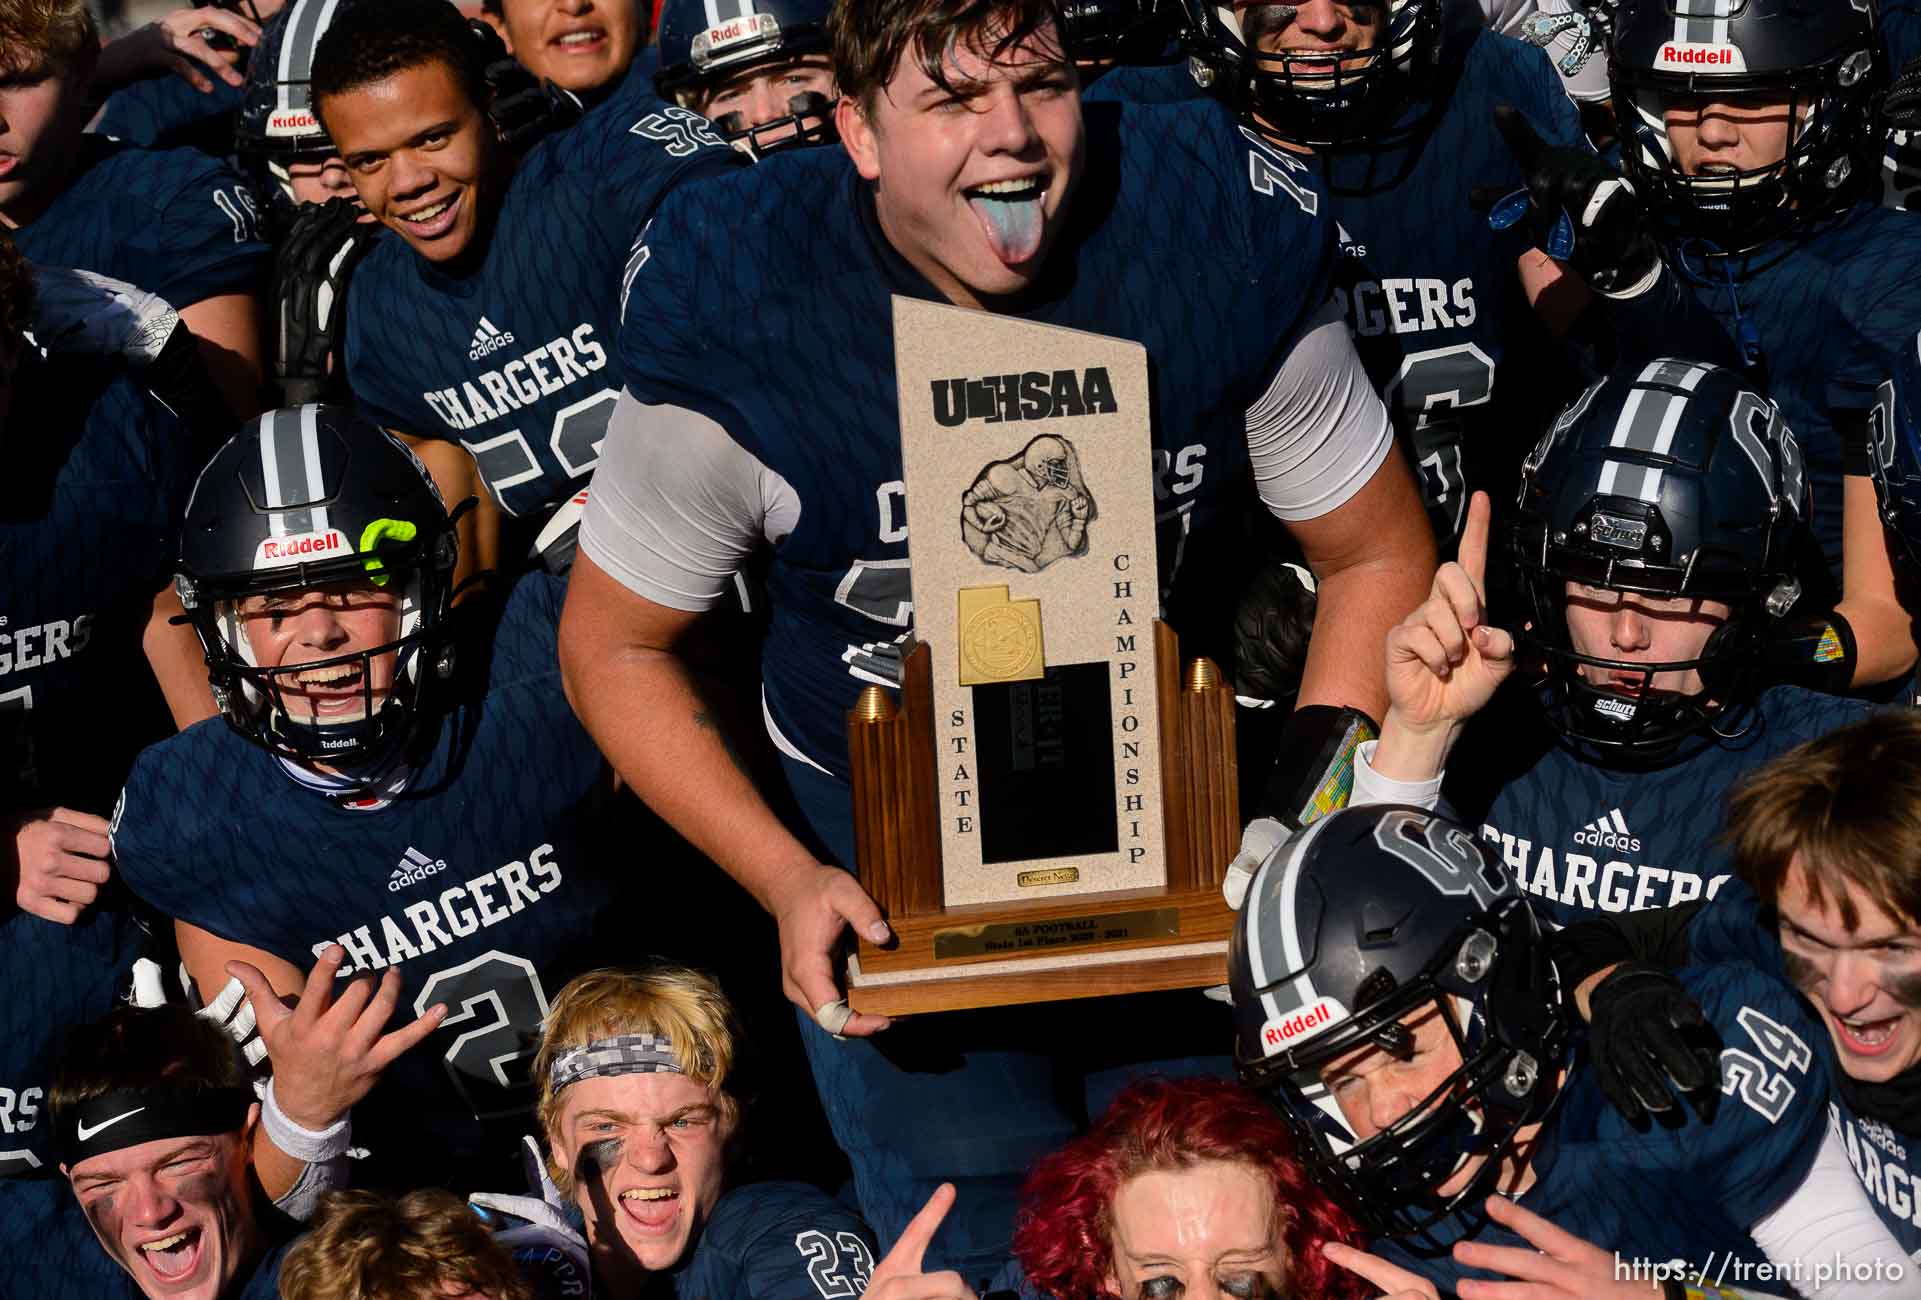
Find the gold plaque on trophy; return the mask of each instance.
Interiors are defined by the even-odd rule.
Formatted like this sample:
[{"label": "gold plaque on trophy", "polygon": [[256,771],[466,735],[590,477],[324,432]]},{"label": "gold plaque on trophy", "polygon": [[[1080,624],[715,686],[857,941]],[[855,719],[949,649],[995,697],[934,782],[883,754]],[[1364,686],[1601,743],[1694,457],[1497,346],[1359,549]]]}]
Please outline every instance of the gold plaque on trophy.
[{"label": "gold plaque on trophy", "polygon": [[1218,886],[1239,838],[1232,693],[1205,659],[1183,668],[1174,634],[1161,622],[1148,359],[1139,343],[896,297],[895,336],[905,491],[914,524],[908,539],[915,625],[899,695],[872,686],[848,719],[860,877],[887,912],[899,944],[883,950],[864,943],[850,965],[850,1000],[857,1009],[896,1013],[1221,982],[1231,918]]}]

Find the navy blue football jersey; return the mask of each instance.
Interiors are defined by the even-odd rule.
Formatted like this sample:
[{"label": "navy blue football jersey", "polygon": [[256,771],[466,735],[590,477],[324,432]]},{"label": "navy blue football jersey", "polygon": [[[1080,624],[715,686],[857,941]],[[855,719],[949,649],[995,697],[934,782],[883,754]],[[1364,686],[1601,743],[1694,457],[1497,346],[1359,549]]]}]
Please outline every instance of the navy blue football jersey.
[{"label": "navy blue football jersey", "polygon": [[1138,103],[1172,103],[1207,97],[1207,93],[1195,80],[1185,59],[1165,64],[1149,65],[1119,65],[1106,70],[1082,90],[1083,103],[1107,101],[1124,101]]},{"label": "navy blue football jersey", "polygon": [[[1790,989],[1749,965],[1690,966],[1677,974],[1727,1044],[1720,1057],[1722,1102],[1712,1123],[1636,1130],[1604,1097],[1582,1050],[1577,1051],[1560,1101],[1544,1123],[1530,1164],[1537,1181],[1516,1199],[1521,1205],[1625,1260],[1684,1261],[1695,1270],[1729,1259],[1755,1268],[1766,1261],[1748,1231],[1799,1186],[1813,1162],[1827,1125],[1828,1085],[1813,1056],[1823,1031]],[[1448,1253],[1420,1254],[1399,1240],[1375,1241],[1372,1250],[1450,1290],[1462,1276],[1490,1276],[1461,1268]],[[1491,1245],[1527,1246],[1519,1236],[1489,1222],[1471,1223],[1458,1213],[1436,1227],[1434,1241],[1445,1248],[1466,1235]]]},{"label": "navy blue football jersey", "polygon": [[[1836,599],[1842,551],[1842,483],[1848,436],[1842,429],[1867,420],[1877,385],[1894,372],[1899,354],[1921,328],[1921,217],[1865,202],[1799,238],[1772,243],[1725,269],[1694,258],[1662,279],[1660,309],[1635,311],[1634,355],[1667,353],[1742,367],[1752,383],[1776,402],[1802,448],[1812,493],[1814,535],[1837,588],[1816,600]],[[1738,344],[1745,327],[1755,346],[1754,358],[1745,362]],[[1678,294],[1691,299],[1684,310],[1670,310]]]},{"label": "navy blue football jersey", "polygon": [[480,265],[461,277],[445,273],[416,255],[397,234],[383,230],[351,279],[345,350],[349,382],[360,405],[373,419],[401,433],[459,442],[471,453],[491,494],[510,514],[542,517],[586,484],[622,385],[615,359],[621,280],[636,235],[671,188],[747,162],[714,134],[703,117],[655,99],[646,78],[631,73],[619,89],[580,121],[540,142],[526,155],[509,185]]},{"label": "navy blue football jersey", "polygon": [[0,478],[0,811],[21,811],[57,803],[105,815],[138,750],[172,732],[172,724],[144,658],[142,642],[152,597],[171,580],[178,517],[192,480],[182,428],[172,415],[119,376],[117,368],[92,358],[44,358],[30,351],[15,376],[5,430],[10,470]]},{"label": "navy blue football jersey", "polygon": [[[945,301],[883,237],[870,193],[841,149],[777,153],[746,175],[680,190],[668,200],[638,246],[620,342],[625,382],[641,402],[672,404],[704,413],[794,489],[802,506],[797,526],[774,548],[768,580],[772,619],[762,671],[767,705],[779,734],[839,778],[847,773],[845,713],[866,683],[893,680],[875,646],[893,642],[912,627],[890,296]],[[1322,197],[1303,164],[1244,133],[1221,105],[1200,101],[1172,105],[1086,104],[1086,169],[1064,229],[1020,318],[1140,341],[1153,363],[1152,419],[1164,597],[1179,599],[1173,575],[1184,545],[1240,503],[1247,484],[1246,415],[1308,317],[1325,303],[1333,233]],[[1082,400],[1075,375],[1060,402],[1068,416]]]},{"label": "navy blue football jersey", "polygon": [[[215,718],[147,751],[136,764],[115,820],[115,858],[130,888],[159,912],[239,943],[265,949],[305,970],[329,943],[346,949],[342,976],[398,969],[403,978],[399,1021],[443,1001],[451,1012],[439,1031],[392,1067],[355,1115],[357,1139],[413,1184],[445,1180],[460,1185],[494,1164],[514,1161],[516,1135],[534,1096],[527,1073],[550,996],[578,971],[634,953],[634,918],[617,916],[619,875],[593,838],[610,785],[601,756],[570,710],[560,686],[555,638],[562,589],[558,580],[536,573],[515,586],[495,631],[484,691],[471,687],[445,718],[404,794],[371,809],[295,784],[277,760]],[[462,639],[467,655],[485,657],[483,635]]]},{"label": "navy blue football jersey", "polygon": [[[1887,206],[1912,211],[1921,209],[1921,140],[1915,140],[1908,131],[1889,132],[1888,146],[1882,159],[1881,198]],[[1877,6],[1877,29],[1882,43],[1886,68],[1891,76],[1898,74],[1908,61],[1921,55],[1921,5],[1912,0],[1893,0],[1888,4]]]},{"label": "navy blue football jersey", "polygon": [[874,1235],[855,1211],[806,1183],[764,1182],[731,1189],[719,1200],[686,1261],[670,1275],[676,1300],[852,1300],[864,1291],[877,1257]]},{"label": "navy blue football jersey", "polygon": [[[1881,1219],[1904,1250],[1921,1262],[1921,1115],[1868,1115],[1851,1102],[1849,1083],[1839,1061],[1830,1032],[1823,1026],[1815,1045],[1831,1085],[1830,1120]],[[1687,924],[1688,961],[1698,963],[1746,961],[1778,978],[1786,979],[1777,918],[1742,880],[1735,879],[1718,895],[1713,904],[1700,910]]]},{"label": "navy blue football jersey", "polygon": [[92,128],[96,132],[140,147],[161,149],[192,148],[223,159],[233,154],[235,113],[242,101],[245,91],[210,76],[213,89],[203,94],[177,76],[167,75],[136,82],[113,93]]},{"label": "navy blue football jersey", "polygon": [[23,253],[35,263],[89,270],[130,282],[181,309],[215,296],[255,290],[264,283],[269,269],[270,248],[259,240],[251,193],[242,178],[228,166],[193,149],[148,150],[94,135],[81,137],[81,165],[62,194],[37,218],[11,235]]},{"label": "navy blue football jersey", "polygon": [[1646,769],[1608,767],[1581,757],[1557,741],[1531,702],[1513,691],[1469,725],[1449,765],[1442,792],[1464,822],[1481,827],[1481,836],[1533,898],[1537,911],[1564,925],[1609,912],[1637,911],[1712,896],[1727,882],[1732,863],[1719,837],[1727,793],[1741,777],[1793,747],[1867,715],[1870,704],[1783,685],[1765,690],[1731,737],[1697,746],[1671,765]]},{"label": "navy blue football jersey", "polygon": [[1317,160],[1340,232],[1335,291],[1370,377],[1389,407],[1441,542],[1452,542],[1464,521],[1468,493],[1480,487],[1497,503],[1513,500],[1519,464],[1530,442],[1580,386],[1570,355],[1551,335],[1524,295],[1515,265],[1528,245],[1520,227],[1497,233],[1469,198],[1476,191],[1498,196],[1524,187],[1519,165],[1494,124],[1493,109],[1512,105],[1553,145],[1586,147],[1578,118],[1543,50],[1477,26],[1452,33],[1439,65],[1446,70],[1430,94],[1415,99],[1377,143],[1321,153]]}]

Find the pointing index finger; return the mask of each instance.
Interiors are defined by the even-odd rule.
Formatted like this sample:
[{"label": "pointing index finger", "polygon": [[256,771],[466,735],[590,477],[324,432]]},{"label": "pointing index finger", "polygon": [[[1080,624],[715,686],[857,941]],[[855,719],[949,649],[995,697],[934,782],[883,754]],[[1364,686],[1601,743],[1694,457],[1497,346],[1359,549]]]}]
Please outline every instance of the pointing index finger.
[{"label": "pointing index finger", "polygon": [[925,1205],[908,1224],[887,1256],[877,1268],[876,1273],[885,1270],[889,1276],[910,1276],[922,1273],[923,1255],[957,1197],[953,1183],[943,1183],[936,1190]]},{"label": "pointing index finger", "polygon": [[1487,493],[1478,491],[1472,495],[1458,551],[1458,563],[1473,583],[1479,596],[1485,601],[1485,574],[1491,524],[1491,504]]},{"label": "pointing index finger", "polygon": [[1494,107],[1493,116],[1496,125],[1522,169],[1525,180],[1529,178],[1546,147],[1542,139],[1524,115],[1517,109],[1507,104]]}]

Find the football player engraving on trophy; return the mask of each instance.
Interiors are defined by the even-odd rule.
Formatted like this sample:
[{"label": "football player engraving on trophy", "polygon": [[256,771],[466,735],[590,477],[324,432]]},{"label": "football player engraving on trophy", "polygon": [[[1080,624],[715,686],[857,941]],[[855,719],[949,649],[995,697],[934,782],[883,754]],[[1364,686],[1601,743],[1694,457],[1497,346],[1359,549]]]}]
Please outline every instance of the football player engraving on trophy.
[{"label": "football player engraving on trophy", "polygon": [[848,716],[859,873],[892,924],[898,943],[884,950],[864,943],[850,962],[850,1002],[860,1010],[899,1013],[1219,983],[1231,920],[1219,883],[1239,839],[1232,692],[1205,658],[1183,666],[1175,634],[1161,622],[1148,357],[1138,343],[900,297],[893,302],[905,493],[916,523],[908,538],[915,626],[898,693],[872,685]]}]

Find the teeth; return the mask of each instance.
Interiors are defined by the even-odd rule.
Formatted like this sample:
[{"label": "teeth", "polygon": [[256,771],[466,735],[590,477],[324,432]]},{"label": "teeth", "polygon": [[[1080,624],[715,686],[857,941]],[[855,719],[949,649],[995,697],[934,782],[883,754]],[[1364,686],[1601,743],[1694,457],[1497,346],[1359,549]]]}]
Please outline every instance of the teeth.
[{"label": "teeth", "polygon": [[1026,178],[1000,181],[990,183],[975,187],[972,192],[980,194],[1016,194],[1038,189],[1040,184],[1039,178]]},{"label": "teeth", "polygon": [[143,1251],[157,1251],[168,1250],[184,1242],[190,1234],[185,1230],[166,1238],[144,1244],[139,1248]]},{"label": "teeth", "polygon": [[569,33],[560,37],[557,43],[563,45],[581,45],[600,39],[600,33],[593,31],[582,31]]},{"label": "teeth", "polygon": [[330,684],[358,676],[359,670],[356,666],[343,664],[327,668],[314,669],[298,674],[298,681],[303,684]]},{"label": "teeth", "polygon": [[630,1199],[648,1201],[657,1201],[676,1197],[678,1193],[672,1189],[655,1187],[630,1189],[622,1194],[621,1199],[626,1200]]},{"label": "teeth", "polygon": [[412,223],[423,224],[436,218],[450,206],[452,199],[440,202],[430,207],[408,215],[405,219]]}]

